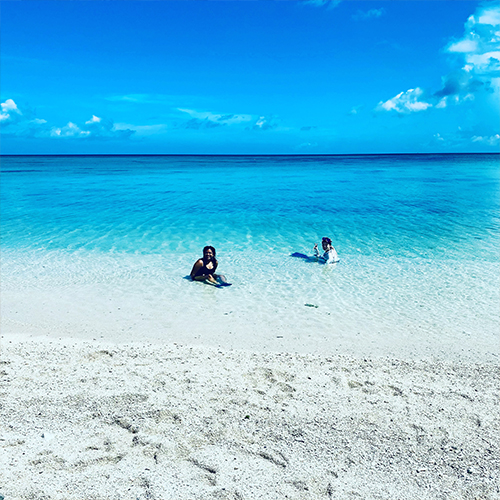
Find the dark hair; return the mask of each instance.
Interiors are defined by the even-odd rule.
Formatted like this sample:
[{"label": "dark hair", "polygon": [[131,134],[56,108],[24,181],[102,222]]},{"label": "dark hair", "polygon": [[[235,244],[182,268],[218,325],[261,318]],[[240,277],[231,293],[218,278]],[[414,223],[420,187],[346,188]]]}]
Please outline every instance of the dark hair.
[{"label": "dark hair", "polygon": [[215,259],[216,254],[216,251],[214,247],[212,246],[205,246],[203,249],[203,253],[204,255],[207,250],[211,250],[213,253]]},{"label": "dark hair", "polygon": [[331,239],[327,237],[323,237],[322,240],[322,242],[326,242],[327,244],[332,245],[332,241]]}]

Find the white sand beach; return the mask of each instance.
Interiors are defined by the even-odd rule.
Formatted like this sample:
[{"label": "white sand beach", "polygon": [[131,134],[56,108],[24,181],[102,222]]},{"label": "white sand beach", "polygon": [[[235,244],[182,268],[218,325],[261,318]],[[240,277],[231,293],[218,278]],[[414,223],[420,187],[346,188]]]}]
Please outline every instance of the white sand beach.
[{"label": "white sand beach", "polygon": [[340,0],[226,1],[1,1],[0,197],[0,500],[500,500],[500,1],[344,1]]},{"label": "white sand beach", "polygon": [[144,342],[124,344],[3,334],[1,340],[0,499],[107,499],[356,499],[499,499],[499,464],[498,371],[497,365],[452,362],[404,361],[395,359],[267,353],[175,344],[161,345]]}]

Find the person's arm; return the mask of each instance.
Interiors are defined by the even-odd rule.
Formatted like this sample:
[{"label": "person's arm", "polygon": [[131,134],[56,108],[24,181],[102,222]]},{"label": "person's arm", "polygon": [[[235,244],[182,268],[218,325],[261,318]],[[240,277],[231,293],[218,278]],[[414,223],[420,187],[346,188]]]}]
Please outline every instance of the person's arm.
[{"label": "person's arm", "polygon": [[321,257],[317,244],[315,244],[313,249],[314,253],[314,255],[316,258],[320,258]]},{"label": "person's arm", "polygon": [[196,276],[196,275],[199,270],[199,269],[203,267],[203,263],[202,259],[198,259],[194,264],[190,274],[192,280],[200,281],[204,281],[207,277],[203,275]]}]

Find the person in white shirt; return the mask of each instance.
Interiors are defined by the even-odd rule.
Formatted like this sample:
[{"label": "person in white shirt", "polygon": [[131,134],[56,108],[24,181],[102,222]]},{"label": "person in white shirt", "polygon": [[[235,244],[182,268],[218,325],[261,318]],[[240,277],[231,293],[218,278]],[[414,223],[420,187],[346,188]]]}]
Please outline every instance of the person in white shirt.
[{"label": "person in white shirt", "polygon": [[314,251],[315,257],[319,260],[317,261],[323,262],[327,264],[331,264],[339,261],[340,260],[337,253],[335,249],[332,245],[331,239],[327,237],[322,237],[322,247],[324,251],[323,255],[321,255],[316,243],[314,247]]}]

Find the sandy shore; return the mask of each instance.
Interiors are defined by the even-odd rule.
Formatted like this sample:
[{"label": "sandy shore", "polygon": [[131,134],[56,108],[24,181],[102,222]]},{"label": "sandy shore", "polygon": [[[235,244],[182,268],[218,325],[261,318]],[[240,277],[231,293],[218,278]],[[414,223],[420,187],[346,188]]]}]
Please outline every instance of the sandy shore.
[{"label": "sandy shore", "polygon": [[360,359],[337,355],[330,357],[293,354],[268,354],[177,345],[128,344],[124,345],[69,340],[31,339],[4,335],[1,340],[0,499],[178,499],[499,499],[499,468],[498,369],[493,365],[438,363],[384,359]]}]

